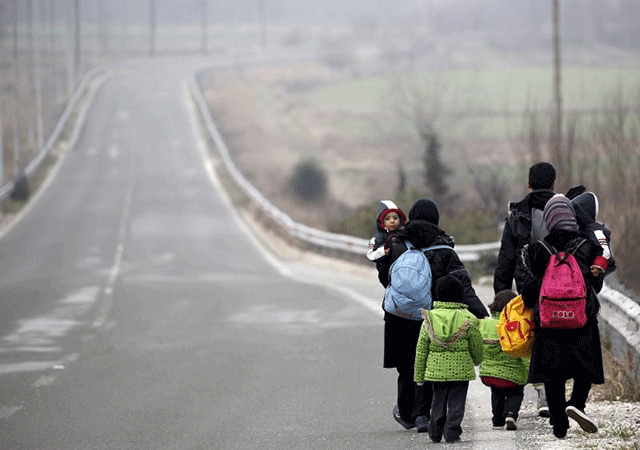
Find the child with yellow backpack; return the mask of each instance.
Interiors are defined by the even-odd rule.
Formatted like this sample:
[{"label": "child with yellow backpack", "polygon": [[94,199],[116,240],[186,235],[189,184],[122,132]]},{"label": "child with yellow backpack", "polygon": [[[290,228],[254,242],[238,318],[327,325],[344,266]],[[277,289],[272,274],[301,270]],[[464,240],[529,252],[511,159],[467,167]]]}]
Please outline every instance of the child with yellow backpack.
[{"label": "child with yellow backpack", "polygon": [[512,356],[504,352],[501,346],[498,331],[501,313],[505,307],[512,299],[516,298],[517,294],[509,290],[503,290],[495,296],[493,303],[489,305],[491,317],[480,320],[480,330],[483,341],[483,353],[484,357],[479,369],[480,380],[491,389],[492,419],[494,428],[505,428],[509,430],[516,430],[518,417],[524,394],[524,387],[527,382],[529,363],[529,358]]}]

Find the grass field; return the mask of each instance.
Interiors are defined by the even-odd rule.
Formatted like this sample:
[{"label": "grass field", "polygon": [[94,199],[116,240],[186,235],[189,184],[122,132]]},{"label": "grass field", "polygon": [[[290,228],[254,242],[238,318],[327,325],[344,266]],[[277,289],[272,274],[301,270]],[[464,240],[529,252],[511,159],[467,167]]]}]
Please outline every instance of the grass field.
[{"label": "grass field", "polygon": [[[540,124],[546,126],[551,122],[547,112],[554,110],[553,71],[551,67],[525,67],[496,70],[461,69],[437,72],[405,74],[399,77],[383,77],[355,79],[318,88],[306,95],[310,108],[328,111],[342,110],[351,114],[351,119],[335,121],[334,126],[354,138],[372,136],[380,127],[380,120],[384,117],[386,132],[404,133],[407,123],[388,112],[402,107],[400,98],[397,94],[399,85],[414,98],[424,97],[424,110],[437,116],[436,125],[448,130],[451,137],[461,140],[483,138],[496,139],[507,138],[522,131],[524,127],[523,114],[529,112],[540,113]],[[612,100],[620,95],[627,106],[640,105],[640,67],[626,68],[565,67],[562,72],[562,84],[563,108],[567,114],[577,112],[585,117],[592,116],[594,112],[613,108]],[[587,119],[581,126],[587,132],[590,127]]]}]

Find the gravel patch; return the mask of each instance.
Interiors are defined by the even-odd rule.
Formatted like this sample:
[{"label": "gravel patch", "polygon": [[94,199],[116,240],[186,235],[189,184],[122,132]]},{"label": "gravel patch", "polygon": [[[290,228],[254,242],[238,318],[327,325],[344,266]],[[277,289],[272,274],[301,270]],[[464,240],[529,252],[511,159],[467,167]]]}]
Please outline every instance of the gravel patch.
[{"label": "gravel patch", "polygon": [[[598,424],[598,432],[593,434],[586,433],[574,422],[570,419],[570,427],[566,439],[558,439],[553,436],[551,427],[546,419],[537,416],[534,401],[523,406],[521,413],[522,430],[528,435],[522,440],[531,442],[531,448],[552,449],[604,449],[608,450],[619,449],[640,449],[640,403],[634,402],[613,401],[589,402],[586,408],[586,413]],[[527,422],[534,423],[527,426]],[[525,445],[518,448],[527,448]]]}]

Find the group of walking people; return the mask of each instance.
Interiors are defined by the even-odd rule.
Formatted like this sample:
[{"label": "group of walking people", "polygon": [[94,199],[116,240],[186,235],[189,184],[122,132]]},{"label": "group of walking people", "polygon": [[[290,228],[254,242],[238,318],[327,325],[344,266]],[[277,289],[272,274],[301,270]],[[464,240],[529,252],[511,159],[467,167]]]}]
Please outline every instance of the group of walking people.
[{"label": "group of walking people", "polygon": [[[393,417],[402,427],[427,433],[433,442],[455,442],[460,441],[469,382],[476,378],[476,365],[483,383],[491,388],[492,427],[515,430],[526,384],[533,384],[539,395],[538,414],[548,419],[556,438],[566,437],[570,417],[586,432],[597,432],[597,424],[584,412],[591,385],[605,383],[597,317],[600,307],[597,294],[602,287],[604,276],[615,269],[615,261],[609,247],[610,231],[597,221],[598,205],[597,197],[582,186],[571,189],[566,195],[554,193],[556,173],[551,163],[541,162],[530,167],[528,183],[529,193],[522,201],[511,203],[503,232],[494,277],[494,299],[488,310],[475,293],[470,275],[455,251],[454,239],[440,228],[438,206],[430,199],[418,199],[406,215],[393,201],[381,201],[376,216],[377,232],[371,239],[367,256],[376,263],[380,283],[388,290],[391,282],[390,267],[409,248],[425,249],[431,272],[431,306],[422,310],[420,318],[399,315],[384,309],[384,367],[397,369],[397,401],[392,411]],[[576,330],[539,328],[538,299],[545,270],[551,255],[548,248],[573,253],[585,280],[587,323]],[[507,303],[519,294],[534,314],[535,336],[531,358],[516,358],[502,352],[497,337],[497,324],[500,313]],[[569,400],[565,395],[565,384],[573,378],[573,387]]]}]

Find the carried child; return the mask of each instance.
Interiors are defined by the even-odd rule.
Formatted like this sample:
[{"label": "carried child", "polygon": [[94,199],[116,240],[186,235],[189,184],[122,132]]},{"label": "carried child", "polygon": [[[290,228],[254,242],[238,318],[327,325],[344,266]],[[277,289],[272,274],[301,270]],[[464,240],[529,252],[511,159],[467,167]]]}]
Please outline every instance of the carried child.
[{"label": "carried child", "polygon": [[479,373],[481,381],[491,389],[492,421],[494,428],[505,428],[509,430],[516,430],[518,417],[524,394],[524,387],[527,382],[529,362],[529,358],[511,356],[502,350],[498,329],[501,313],[510,301],[518,296],[511,290],[503,290],[495,296],[493,303],[489,305],[492,317],[480,320],[480,330],[483,341],[483,359],[480,365]]},{"label": "carried child", "polygon": [[420,336],[417,344],[414,371],[414,381],[420,385],[425,382],[433,382],[433,400],[431,406],[431,415],[428,426],[428,432],[432,442],[440,442],[444,436],[446,442],[458,442],[463,431],[461,425],[464,416],[469,382],[476,378],[474,366],[481,363],[483,356],[483,346],[479,326],[479,320],[469,311],[467,306],[463,301],[463,288],[461,282],[453,276],[447,275],[437,279],[435,289],[435,296],[432,310],[423,310],[424,320],[421,327]]},{"label": "carried child", "polygon": [[599,204],[597,196],[592,192],[586,191],[570,200],[575,210],[576,218],[581,234],[591,242],[602,248],[602,255],[596,257],[590,267],[593,275],[598,277],[598,273],[603,273],[605,276],[615,271],[616,267],[615,259],[610,245],[611,237],[611,231],[604,224],[597,221],[597,217],[599,209]]},{"label": "carried child", "polygon": [[406,217],[403,211],[391,200],[382,200],[379,203],[376,215],[376,232],[369,242],[369,246],[367,252],[367,258],[371,261],[376,262],[377,267],[382,262],[382,258],[388,255],[388,249],[385,245],[394,233],[403,228],[406,222]]}]

